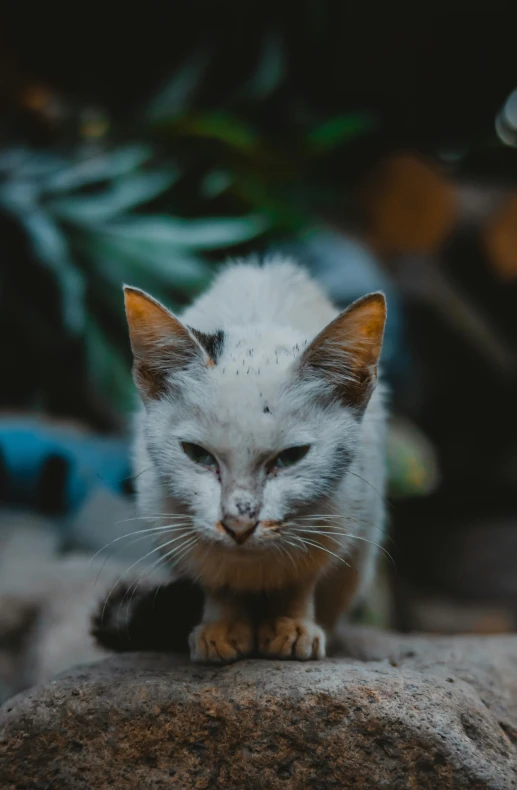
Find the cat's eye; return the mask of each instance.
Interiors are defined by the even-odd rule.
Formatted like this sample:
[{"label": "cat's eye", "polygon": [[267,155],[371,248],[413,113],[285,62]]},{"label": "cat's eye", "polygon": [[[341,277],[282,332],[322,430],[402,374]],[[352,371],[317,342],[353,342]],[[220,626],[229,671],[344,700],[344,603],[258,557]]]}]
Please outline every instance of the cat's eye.
[{"label": "cat's eye", "polygon": [[271,469],[282,469],[290,467],[297,463],[306,456],[310,448],[310,445],[304,445],[302,446],[297,446],[286,449],[280,453],[270,462],[269,467]]},{"label": "cat's eye", "polygon": [[203,447],[197,444],[189,442],[182,442],[181,445],[184,452],[191,460],[198,464],[210,467],[217,467],[217,461],[213,455]]}]

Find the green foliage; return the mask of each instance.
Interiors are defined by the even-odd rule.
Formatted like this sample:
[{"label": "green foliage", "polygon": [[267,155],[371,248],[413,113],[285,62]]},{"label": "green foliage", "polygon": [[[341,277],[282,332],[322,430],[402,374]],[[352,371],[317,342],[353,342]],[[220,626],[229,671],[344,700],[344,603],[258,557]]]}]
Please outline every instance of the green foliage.
[{"label": "green foliage", "polygon": [[121,336],[110,329],[113,323],[123,323],[121,286],[124,281],[148,289],[170,302],[179,304],[195,295],[208,282],[212,266],[204,253],[228,249],[260,236],[267,228],[267,219],[259,214],[188,219],[144,208],[169,195],[180,175],[178,168],[162,163],[158,167],[152,164],[154,152],[152,146],[132,145],[95,152],[82,150],[69,156],[40,153],[22,149],[9,151],[0,158],[0,207],[18,223],[26,235],[32,258],[37,264],[50,270],[60,295],[62,327],[65,332],[82,337],[91,382],[102,398],[118,411],[127,409],[131,391],[129,367],[121,351]]},{"label": "green foliage", "polygon": [[338,146],[347,143],[353,139],[366,133],[372,131],[375,127],[375,121],[371,114],[359,113],[356,114],[352,113],[331,118],[314,128],[307,136],[307,141],[314,150],[321,153],[325,153]]}]

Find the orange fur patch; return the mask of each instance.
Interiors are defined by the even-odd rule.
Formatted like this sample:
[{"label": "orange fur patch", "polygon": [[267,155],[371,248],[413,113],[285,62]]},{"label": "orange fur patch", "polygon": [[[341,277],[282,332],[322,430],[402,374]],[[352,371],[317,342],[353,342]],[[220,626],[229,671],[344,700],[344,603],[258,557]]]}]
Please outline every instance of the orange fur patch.
[{"label": "orange fur patch", "polygon": [[216,623],[204,623],[196,627],[190,637],[191,654],[194,660],[214,663],[231,662],[243,657],[250,653],[254,647],[254,633],[252,625],[245,621],[229,621],[223,620]]},{"label": "orange fur patch", "polygon": [[166,373],[178,366],[182,366],[197,355],[201,358],[204,353],[202,348],[180,321],[156,300],[139,290],[126,287],[124,291],[126,313],[132,350],[134,357],[134,380],[142,395],[151,399],[157,397],[167,389]]},{"label": "orange fur patch", "polygon": [[[202,541],[185,557],[185,564],[207,589],[217,590],[224,587],[237,593],[256,592],[282,589],[286,587],[313,583],[330,564],[332,559],[325,550],[307,546],[307,551],[301,551],[291,554],[292,561],[278,552],[272,551],[257,552],[241,547],[230,548]],[[321,536],[322,546],[327,541],[327,549],[331,547],[325,536]]]},{"label": "orange fur patch", "polygon": [[150,353],[156,353],[156,346],[163,342],[164,338],[179,335],[183,337],[188,336],[188,332],[179,321],[160,304],[146,294],[135,289],[126,287],[124,291],[126,313],[129,329],[131,342],[134,353],[138,356],[146,356]]},{"label": "orange fur patch", "polygon": [[326,327],[316,338],[305,353],[303,362],[317,365],[321,364],[321,359],[329,355],[329,348],[335,355],[335,349],[343,349],[347,355],[346,359],[352,370],[368,368],[376,365],[381,350],[386,316],[386,302],[384,296],[379,293],[373,293],[355,302]]},{"label": "orange fur patch", "polygon": [[360,405],[366,401],[377,372],[377,363],[381,351],[386,317],[386,302],[382,293],[373,293],[355,302],[330,323],[313,341],[304,353],[301,360],[301,370],[305,368],[327,377],[342,393],[342,398],[345,403]]},{"label": "orange fur patch", "polygon": [[265,529],[270,529],[277,528],[281,526],[281,522],[275,521],[267,520],[261,522],[261,526]]}]

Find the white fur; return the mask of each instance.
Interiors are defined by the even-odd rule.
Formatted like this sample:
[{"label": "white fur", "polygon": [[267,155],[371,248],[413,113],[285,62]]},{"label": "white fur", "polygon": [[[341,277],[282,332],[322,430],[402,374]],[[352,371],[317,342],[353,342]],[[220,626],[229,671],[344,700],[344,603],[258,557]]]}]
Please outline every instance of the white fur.
[{"label": "white fur", "polygon": [[[207,333],[224,330],[224,348],[216,364],[174,374],[175,386],[170,397],[149,402],[138,414],[135,467],[140,511],[156,524],[169,522],[154,518],[155,514],[188,512],[194,515],[194,533],[204,540],[226,545],[232,556],[241,550],[243,561],[268,554],[273,548],[272,536],[259,527],[246,544],[245,552],[215,527],[223,512],[231,512],[243,497],[257,508],[260,521],[278,521],[294,510],[306,514],[340,514],[342,531],[332,550],[344,558],[353,546],[359,551],[361,583],[359,593],[363,594],[370,580],[384,525],[385,417],[381,387],[375,388],[363,416],[339,404],[324,404],[319,396],[326,383],[299,377],[297,363],[306,346],[338,313],[312,279],[291,261],[274,258],[262,265],[247,262],[231,265],[220,272],[210,288],[179,318],[188,326]],[[268,476],[264,462],[287,447],[310,444],[307,456],[294,466]],[[220,479],[214,470],[198,466],[183,453],[181,441],[195,442],[215,454],[221,469]],[[352,459],[344,474],[328,488],[323,484],[335,470],[329,467],[339,448],[344,446]],[[196,575],[187,545],[183,558],[172,550],[185,544],[180,541],[163,549],[171,552],[172,566],[178,560],[181,573]],[[289,551],[304,551],[290,546]]]}]

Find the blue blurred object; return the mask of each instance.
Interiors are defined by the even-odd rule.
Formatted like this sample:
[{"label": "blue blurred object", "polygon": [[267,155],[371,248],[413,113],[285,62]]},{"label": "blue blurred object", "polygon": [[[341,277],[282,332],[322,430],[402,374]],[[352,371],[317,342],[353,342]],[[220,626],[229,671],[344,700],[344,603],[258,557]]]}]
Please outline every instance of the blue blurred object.
[{"label": "blue blurred object", "polygon": [[29,418],[2,418],[0,422],[0,456],[2,467],[2,486],[1,497],[8,505],[17,505],[38,510],[50,508],[42,507],[42,501],[50,495],[54,510],[61,515],[73,515],[97,487],[104,487],[118,493],[125,493],[131,474],[129,447],[124,439],[99,436],[57,424]]},{"label": "blue blurred object", "polygon": [[320,229],[306,234],[298,240],[283,247],[280,251],[294,256],[301,264],[305,265],[337,306],[345,308],[355,300],[371,292],[380,290],[385,293],[388,304],[388,313],[382,355],[383,370],[392,384],[403,374],[407,367],[407,356],[403,338],[403,320],[402,307],[398,294],[391,281],[382,270],[374,255],[365,245],[349,236],[327,229]]}]

